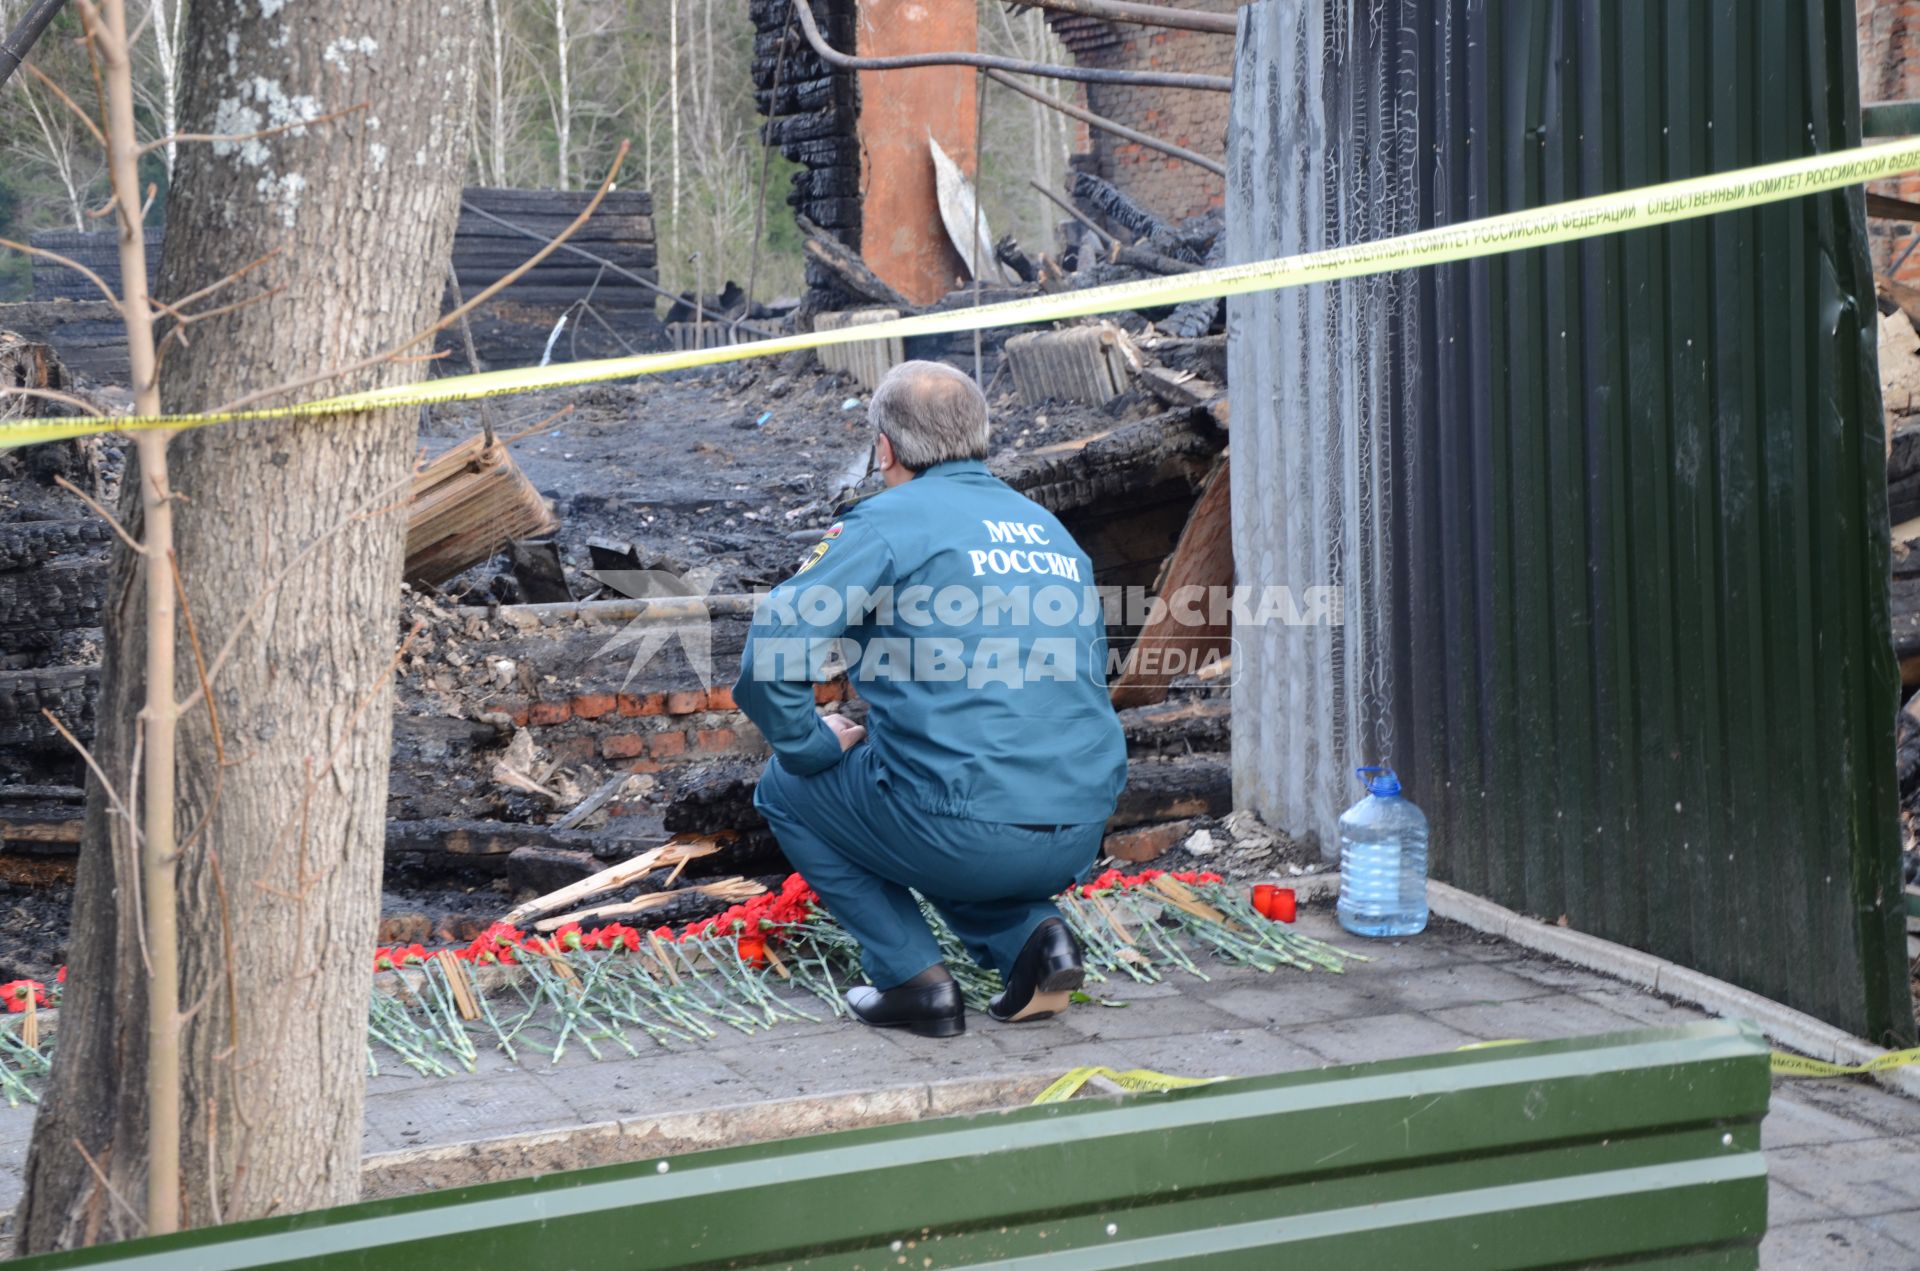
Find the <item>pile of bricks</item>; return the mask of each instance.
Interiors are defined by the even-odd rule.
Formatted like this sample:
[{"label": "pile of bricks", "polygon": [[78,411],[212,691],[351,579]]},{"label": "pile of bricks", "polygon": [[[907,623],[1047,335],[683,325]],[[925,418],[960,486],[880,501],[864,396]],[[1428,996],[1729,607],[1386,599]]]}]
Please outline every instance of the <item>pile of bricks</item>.
[{"label": "pile of bricks", "polygon": [[[703,689],[621,692],[592,690],[561,697],[495,699],[485,709],[507,715],[516,726],[529,728],[542,749],[566,763],[598,763],[636,773],[651,773],[711,759],[764,757],[768,752],[764,742],[736,706],[730,688],[719,686]],[[843,681],[815,686],[816,701],[823,706],[846,700],[848,688]]]}]

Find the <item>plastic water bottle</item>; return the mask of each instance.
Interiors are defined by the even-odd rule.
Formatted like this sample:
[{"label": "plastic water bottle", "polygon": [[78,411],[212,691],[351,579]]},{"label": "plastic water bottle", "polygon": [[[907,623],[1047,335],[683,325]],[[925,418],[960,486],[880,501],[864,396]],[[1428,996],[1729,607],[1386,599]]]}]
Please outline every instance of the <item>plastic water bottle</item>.
[{"label": "plastic water bottle", "polygon": [[1361,767],[1355,771],[1369,793],[1340,817],[1341,882],[1336,916],[1346,930],[1369,938],[1417,935],[1428,923],[1426,887],[1429,827],[1423,812],[1401,795],[1401,786],[1393,770],[1383,767]]}]

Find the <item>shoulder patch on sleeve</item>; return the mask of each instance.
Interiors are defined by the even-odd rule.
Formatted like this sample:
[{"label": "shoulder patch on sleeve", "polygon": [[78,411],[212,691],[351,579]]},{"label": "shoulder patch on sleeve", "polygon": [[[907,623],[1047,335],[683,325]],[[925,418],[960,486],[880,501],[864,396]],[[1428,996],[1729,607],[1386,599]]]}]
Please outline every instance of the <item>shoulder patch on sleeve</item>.
[{"label": "shoulder patch on sleeve", "polygon": [[796,576],[807,571],[820,561],[829,549],[831,538],[824,539],[813,547],[802,561],[796,571]]}]

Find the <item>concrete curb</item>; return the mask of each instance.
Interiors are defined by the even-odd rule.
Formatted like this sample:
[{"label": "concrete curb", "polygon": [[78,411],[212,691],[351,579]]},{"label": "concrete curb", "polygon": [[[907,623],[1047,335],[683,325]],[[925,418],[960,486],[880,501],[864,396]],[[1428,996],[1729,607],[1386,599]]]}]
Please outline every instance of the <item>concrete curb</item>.
[{"label": "concrete curb", "polygon": [[663,1158],[697,1151],[772,1141],[818,1133],[901,1123],[934,1117],[1025,1106],[1059,1074],[1024,1074],[975,1078],[726,1106],[525,1132],[495,1138],[370,1154],[362,1162],[362,1200],[525,1177],[551,1172]]},{"label": "concrete curb", "polygon": [[[1587,934],[1536,920],[1446,884],[1429,881],[1429,906],[1433,914],[1536,951],[1687,1003],[1720,1016],[1751,1021],[1774,1042],[1807,1056],[1843,1065],[1861,1065],[1889,1052],[1829,1024],[1752,992],[1675,963]],[[1908,1097],[1920,1100],[1920,1067],[1905,1067],[1870,1074],[1878,1084]]]}]

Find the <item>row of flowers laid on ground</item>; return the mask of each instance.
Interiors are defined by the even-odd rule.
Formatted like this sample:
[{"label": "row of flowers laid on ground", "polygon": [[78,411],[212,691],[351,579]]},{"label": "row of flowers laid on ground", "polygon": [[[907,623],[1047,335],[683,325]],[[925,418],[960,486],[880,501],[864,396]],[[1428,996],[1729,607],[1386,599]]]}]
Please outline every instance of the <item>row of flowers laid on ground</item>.
[{"label": "row of flowers laid on ground", "polygon": [[[564,924],[548,936],[528,935],[506,924],[495,923],[466,946],[450,950],[455,958],[478,965],[513,964],[527,955],[544,957],[578,951],[638,952],[650,938],[671,943],[731,936],[737,939],[740,956],[751,965],[767,965],[769,941],[778,943],[783,934],[815,917],[819,897],[798,873],[790,874],[778,892],[766,892],[708,918],[688,923],[681,927],[659,926],[648,932],[615,921],[586,931],[577,923]],[[1130,876],[1112,868],[1077,889],[1082,896],[1147,887],[1164,874],[1183,884],[1198,885],[1220,883],[1222,876],[1209,872],[1147,870]],[[433,954],[419,943],[375,949],[374,970],[379,971],[423,963]]]},{"label": "row of flowers laid on ground", "polygon": [[[767,964],[769,941],[777,943],[785,932],[814,918],[819,897],[799,874],[791,874],[778,891],[763,893],[709,918],[687,923],[680,929],[662,925],[648,932],[617,922],[586,930],[578,923],[567,923],[548,936],[530,935],[498,922],[465,946],[452,949],[453,957],[477,965],[512,964],[529,955],[543,957],[580,951],[638,952],[650,938],[671,943],[734,936],[742,959],[753,965]],[[1187,885],[1216,884],[1222,876],[1208,872],[1173,872],[1149,870],[1130,875],[1111,868],[1075,890],[1084,897],[1149,887],[1162,874]],[[0,984],[0,999],[8,1013],[24,1013],[30,999],[37,1009],[52,1007],[60,991],[34,979],[18,979]],[[433,954],[423,944],[378,947],[374,952],[374,971],[422,964]],[[54,985],[64,986],[67,967],[59,967]]]}]

